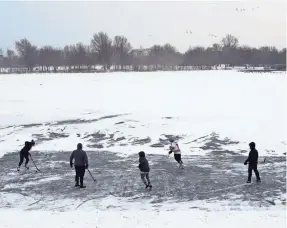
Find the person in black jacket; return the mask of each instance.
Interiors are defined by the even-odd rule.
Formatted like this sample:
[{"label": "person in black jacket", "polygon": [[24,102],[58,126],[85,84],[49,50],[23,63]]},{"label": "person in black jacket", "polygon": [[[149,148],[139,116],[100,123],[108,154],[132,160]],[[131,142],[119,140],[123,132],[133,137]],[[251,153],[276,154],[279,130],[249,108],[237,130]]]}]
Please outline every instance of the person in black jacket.
[{"label": "person in black jacket", "polygon": [[139,155],[139,166],[141,178],[143,182],[146,186],[146,188],[150,188],[151,189],[152,187],[149,176],[150,169],[149,164],[145,156],[145,152],[142,151],[138,153]]},{"label": "person in black jacket", "polygon": [[31,156],[30,152],[29,152],[31,149],[35,144],[34,140],[33,140],[30,142],[26,141],[24,147],[21,149],[20,154],[20,159],[17,170],[19,171],[22,164],[24,160],[25,157],[25,168],[29,169],[28,165],[27,167],[29,160],[29,156]]},{"label": "person in black jacket", "polygon": [[252,170],[253,170],[256,176],[257,180],[257,182],[261,182],[261,181],[258,170],[257,171],[258,157],[258,152],[255,147],[256,147],[255,143],[253,142],[252,141],[249,145],[250,149],[249,155],[244,164],[245,165],[249,164],[248,169],[248,178],[247,183],[251,183]]},{"label": "person in black jacket", "polygon": [[[86,152],[82,149],[83,147],[81,143],[78,143],[77,146],[77,150],[74,150],[71,155],[70,158],[70,163],[71,169],[73,166],[73,160],[75,161],[74,165],[76,173],[75,178],[75,187],[86,188],[86,186],[84,186],[83,181],[84,181],[85,169],[88,169],[88,158]],[[80,186],[79,183],[79,178],[80,180]]]}]

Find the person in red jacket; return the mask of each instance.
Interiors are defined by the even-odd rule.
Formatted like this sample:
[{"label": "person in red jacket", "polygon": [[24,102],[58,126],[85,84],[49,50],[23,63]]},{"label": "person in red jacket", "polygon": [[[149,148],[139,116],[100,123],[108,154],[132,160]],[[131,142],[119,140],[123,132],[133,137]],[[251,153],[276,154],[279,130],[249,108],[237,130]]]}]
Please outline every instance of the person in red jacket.
[{"label": "person in red jacket", "polygon": [[257,180],[257,182],[261,182],[260,176],[257,168],[258,160],[258,152],[255,147],[256,147],[255,143],[254,142],[250,142],[252,143],[249,143],[250,150],[249,155],[244,164],[245,165],[249,164],[248,169],[248,178],[247,183],[251,183],[252,170],[253,170],[256,176]]}]

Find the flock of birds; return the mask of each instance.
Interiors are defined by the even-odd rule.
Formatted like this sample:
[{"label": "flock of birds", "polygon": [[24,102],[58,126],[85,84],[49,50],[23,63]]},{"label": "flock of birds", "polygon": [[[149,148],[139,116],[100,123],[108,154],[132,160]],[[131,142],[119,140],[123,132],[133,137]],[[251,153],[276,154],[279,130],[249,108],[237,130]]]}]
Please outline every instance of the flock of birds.
[{"label": "flock of birds", "polygon": [[[239,12],[243,12],[249,10],[245,8],[236,8],[236,11]],[[218,36],[214,34],[210,33],[207,35],[210,37],[217,38]],[[192,31],[188,30],[186,30],[186,34],[191,34],[192,35],[193,34]],[[252,8],[252,12],[253,11],[257,9],[259,9],[259,6],[255,8]]]},{"label": "flock of birds", "polygon": [[[217,38],[218,36],[211,33],[209,33],[208,36],[212,37]],[[192,34],[192,31],[188,30],[186,30],[186,34]]]},{"label": "flock of birds", "polygon": [[[242,12],[247,11],[250,9],[242,8],[236,8],[237,13],[238,12]],[[218,38],[218,36],[214,34],[210,33],[208,35],[209,37]],[[184,32],[188,35],[192,35],[193,34],[191,30],[186,30],[186,32]],[[258,5],[256,8],[251,8],[252,10],[253,11],[260,8],[259,7]],[[148,37],[152,37],[152,35],[148,35]]]}]

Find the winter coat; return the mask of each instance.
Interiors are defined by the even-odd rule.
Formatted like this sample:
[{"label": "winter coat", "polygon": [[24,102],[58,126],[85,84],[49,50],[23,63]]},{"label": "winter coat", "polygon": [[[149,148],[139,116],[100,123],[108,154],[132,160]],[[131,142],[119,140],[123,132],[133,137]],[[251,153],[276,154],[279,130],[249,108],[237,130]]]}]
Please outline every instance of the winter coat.
[{"label": "winter coat", "polygon": [[139,160],[139,168],[141,172],[148,172],[150,171],[149,164],[146,158],[144,157],[140,157]]},{"label": "winter coat", "polygon": [[258,162],[258,151],[255,149],[251,149],[251,152],[250,150],[249,155],[246,161],[245,162],[246,164],[249,163],[249,165],[257,164]]},{"label": "winter coat", "polygon": [[25,146],[21,149],[20,153],[26,156],[30,154],[29,152],[31,149],[33,145],[33,143],[28,141],[26,141],[25,144]]},{"label": "winter coat", "polygon": [[72,164],[73,159],[75,160],[74,165],[74,166],[87,167],[88,167],[88,158],[86,152],[83,150],[78,149],[73,151],[70,157],[70,164]]},{"label": "winter coat", "polygon": [[170,147],[170,151],[174,153],[175,154],[181,154],[181,150],[179,148],[178,143],[174,142],[172,142]]}]

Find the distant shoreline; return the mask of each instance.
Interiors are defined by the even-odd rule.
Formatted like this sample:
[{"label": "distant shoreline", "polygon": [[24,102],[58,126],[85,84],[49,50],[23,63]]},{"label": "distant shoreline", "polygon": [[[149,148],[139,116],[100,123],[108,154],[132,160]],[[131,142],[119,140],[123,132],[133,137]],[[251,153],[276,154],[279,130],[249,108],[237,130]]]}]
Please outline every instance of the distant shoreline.
[{"label": "distant shoreline", "polygon": [[282,72],[286,71],[286,65],[276,65],[274,66],[264,67],[260,67],[256,66],[256,67],[251,66],[247,67],[243,66],[228,67],[222,66],[217,67],[215,66],[179,66],[165,67],[163,66],[156,69],[152,67],[148,66],[142,66],[138,69],[135,70],[133,66],[129,66],[123,70],[119,70],[112,67],[108,70],[104,70],[102,66],[93,66],[88,69],[87,67],[77,68],[73,67],[69,68],[65,67],[51,67],[47,69],[43,70],[39,67],[35,67],[31,72],[25,67],[1,68],[0,69],[0,74],[24,74],[51,73],[55,74],[60,73],[105,73],[128,72],[164,72],[187,71],[210,71],[210,70],[214,71],[225,70],[223,71],[230,70],[236,70],[240,72],[249,73],[263,73]]}]

